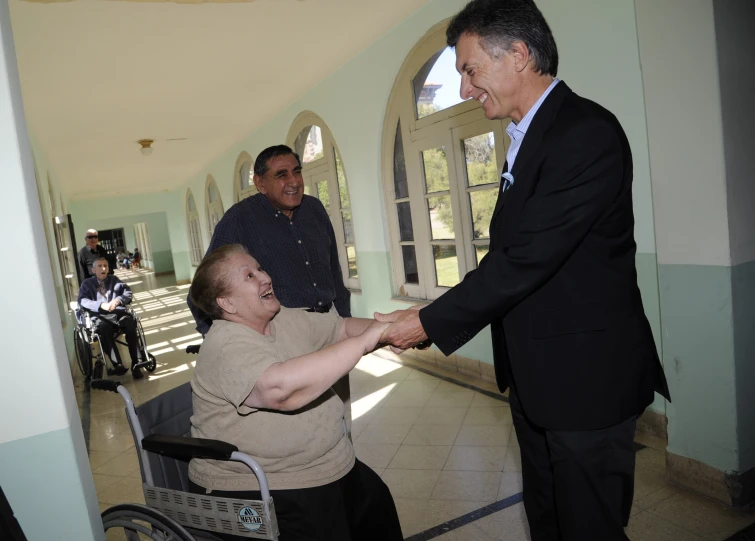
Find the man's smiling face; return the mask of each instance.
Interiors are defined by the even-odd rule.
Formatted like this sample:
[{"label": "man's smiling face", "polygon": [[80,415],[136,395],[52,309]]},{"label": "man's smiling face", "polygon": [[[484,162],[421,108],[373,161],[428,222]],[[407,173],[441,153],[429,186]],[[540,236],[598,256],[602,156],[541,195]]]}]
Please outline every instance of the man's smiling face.
[{"label": "man's smiling face", "polygon": [[271,158],[267,163],[268,169],[263,176],[255,175],[255,183],[260,193],[265,195],[274,207],[290,217],[294,209],[300,205],[302,201],[304,186],[300,163],[292,153]]}]

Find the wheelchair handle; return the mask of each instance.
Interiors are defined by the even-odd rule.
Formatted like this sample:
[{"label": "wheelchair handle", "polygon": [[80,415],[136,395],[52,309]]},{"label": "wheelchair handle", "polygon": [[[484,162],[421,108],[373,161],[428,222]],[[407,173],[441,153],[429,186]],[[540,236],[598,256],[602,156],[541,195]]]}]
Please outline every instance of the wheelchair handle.
[{"label": "wheelchair handle", "polygon": [[99,379],[97,380],[93,380],[90,385],[91,389],[107,391],[118,393],[118,388],[122,385],[120,382],[104,379]]},{"label": "wheelchair handle", "polygon": [[199,352],[201,344],[192,344],[194,345],[190,345],[185,348],[185,352],[188,354],[196,354]]}]

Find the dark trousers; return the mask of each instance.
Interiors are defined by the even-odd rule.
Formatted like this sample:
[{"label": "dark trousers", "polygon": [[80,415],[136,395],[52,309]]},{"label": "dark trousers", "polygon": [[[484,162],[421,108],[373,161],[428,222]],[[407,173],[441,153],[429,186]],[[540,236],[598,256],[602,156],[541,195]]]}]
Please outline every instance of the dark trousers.
[{"label": "dark trousers", "polygon": [[590,539],[605,541],[628,540],[623,529],[627,524],[633,501],[635,457],[633,442],[636,422],[636,415],[617,425],[600,430],[584,431],[552,431],[533,425],[526,417],[516,393],[512,388],[510,395],[511,412],[521,451],[523,482],[523,500],[530,527],[532,541],[582,541]]},{"label": "dark trousers", "polygon": [[[280,541],[399,541],[403,539],[395,504],[388,488],[379,476],[367,466],[357,460],[351,471],[340,480],[320,487],[289,490],[271,490],[280,533]],[[233,498],[260,500],[260,491],[233,492],[214,490],[208,495]],[[198,494],[207,494],[206,489],[190,481],[190,492]],[[242,537],[215,533],[226,541],[242,540]]]},{"label": "dark trousers", "polygon": [[123,314],[111,313],[109,314],[99,314],[92,318],[93,324],[93,330],[98,334],[102,351],[107,354],[113,364],[122,364],[121,358],[115,340],[115,335],[120,329],[126,337],[126,341],[132,362],[132,365],[138,363],[138,340],[135,320],[128,314]]}]

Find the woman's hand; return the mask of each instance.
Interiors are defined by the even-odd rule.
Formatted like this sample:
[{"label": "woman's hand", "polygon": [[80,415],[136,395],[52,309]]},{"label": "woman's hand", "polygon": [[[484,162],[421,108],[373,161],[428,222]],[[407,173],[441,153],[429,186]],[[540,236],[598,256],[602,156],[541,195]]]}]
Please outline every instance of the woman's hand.
[{"label": "woman's hand", "polygon": [[390,325],[390,323],[383,323],[375,320],[365,329],[361,336],[364,340],[364,354],[370,353],[382,344],[381,339],[385,331]]}]

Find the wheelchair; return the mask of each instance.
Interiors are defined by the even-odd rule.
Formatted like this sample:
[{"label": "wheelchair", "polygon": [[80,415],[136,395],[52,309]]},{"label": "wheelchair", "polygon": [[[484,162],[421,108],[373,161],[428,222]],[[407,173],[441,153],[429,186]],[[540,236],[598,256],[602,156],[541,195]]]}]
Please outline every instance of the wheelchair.
[{"label": "wheelchair", "polygon": [[[70,306],[76,320],[73,332],[75,354],[81,372],[87,380],[92,379],[94,374],[96,380],[100,378],[101,370],[98,375],[94,373],[96,366],[106,367],[105,354],[101,347],[97,347],[97,354],[93,353],[93,346],[96,342],[100,346],[99,336],[95,331],[91,316],[87,311],[82,309],[77,302],[73,301]],[[155,356],[148,352],[144,332],[140,320],[132,309],[127,306],[127,313],[133,317],[136,325],[138,341],[138,350],[144,360],[132,366],[132,370],[136,368],[144,368],[151,373],[157,368]],[[114,336],[115,343],[127,346],[127,342],[118,339],[123,335],[119,330]]]},{"label": "wheelchair", "polygon": [[[279,540],[279,532],[274,506],[265,474],[260,465],[250,456],[239,452],[236,446],[221,441],[189,437],[191,426],[190,419],[193,412],[191,386],[188,382],[135,407],[128,391],[119,382],[101,379],[90,382],[92,389],[119,393],[126,403],[126,413],[135,443],[139,461],[146,505],[136,504],[119,504],[105,510],[102,514],[104,530],[122,529],[128,541],[140,541],[140,534],[149,539],[163,541],[220,541],[215,532],[253,539]],[[197,458],[241,462],[251,468],[259,483],[262,500],[242,500],[189,493],[188,466],[191,458]]]}]

